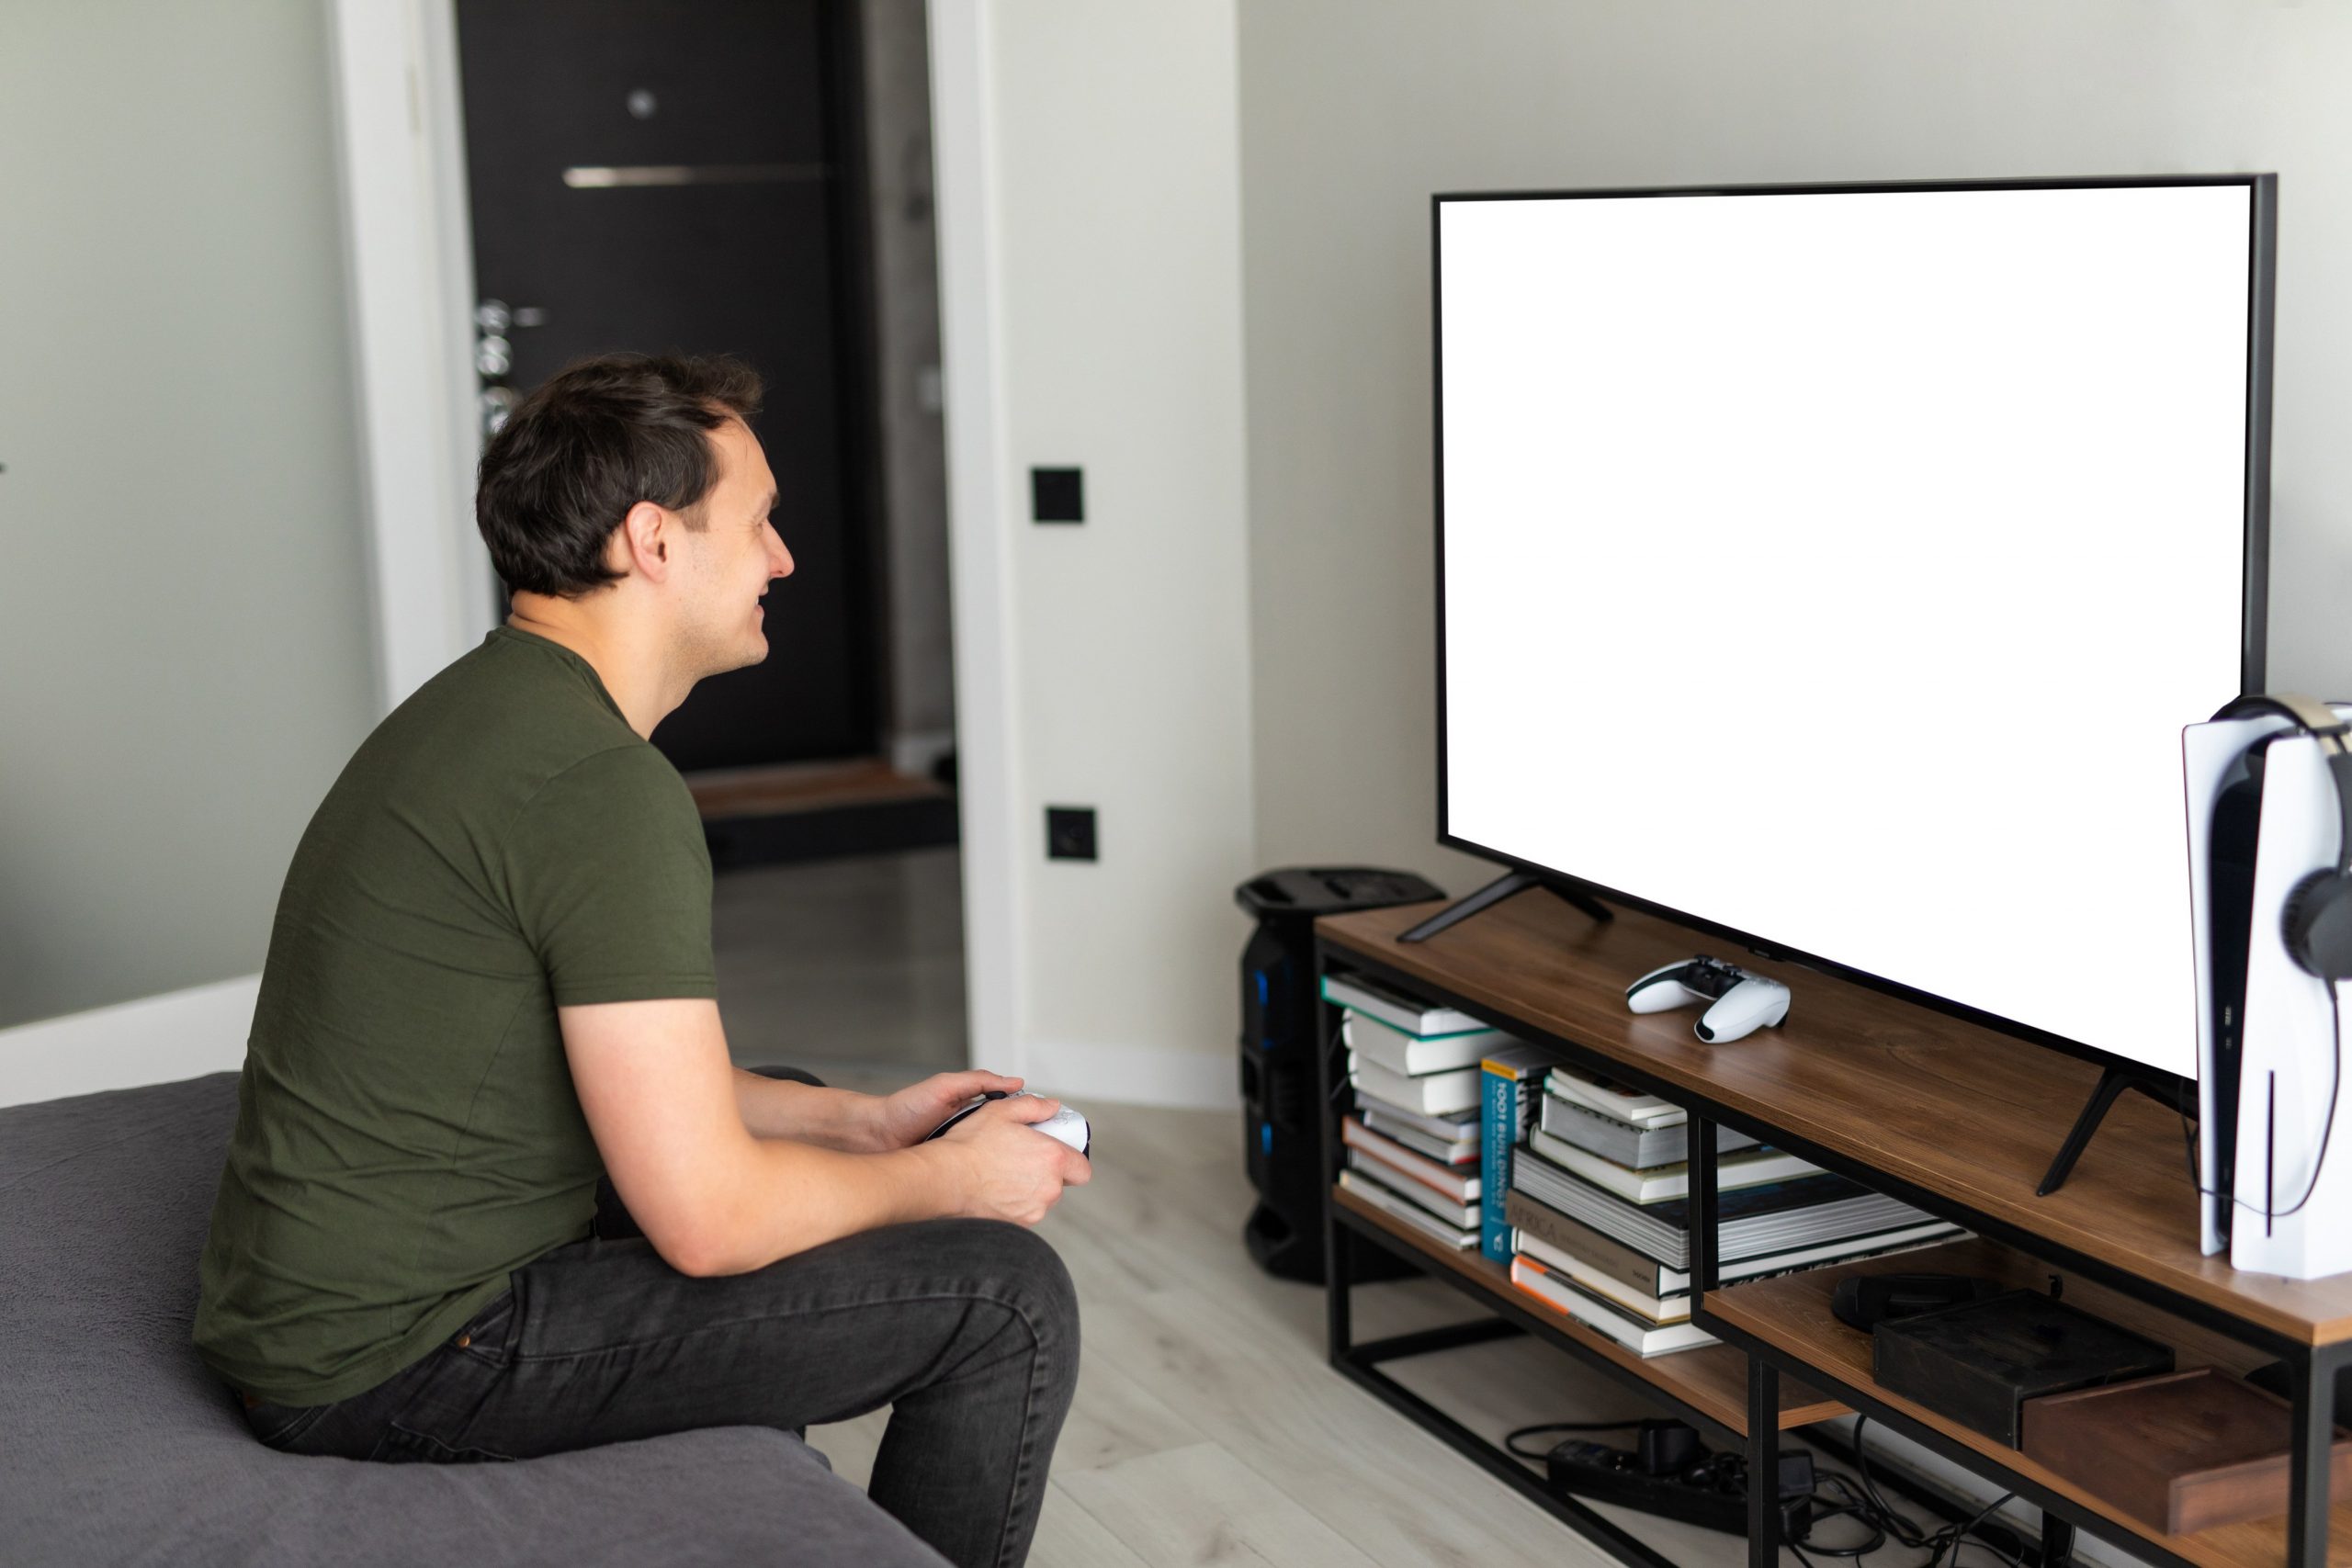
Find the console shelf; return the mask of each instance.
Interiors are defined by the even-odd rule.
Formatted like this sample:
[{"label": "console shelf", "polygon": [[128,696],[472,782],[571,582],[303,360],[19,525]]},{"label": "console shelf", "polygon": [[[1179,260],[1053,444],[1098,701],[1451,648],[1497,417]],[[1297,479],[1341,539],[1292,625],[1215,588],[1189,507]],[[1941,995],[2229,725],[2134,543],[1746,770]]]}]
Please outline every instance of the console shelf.
[{"label": "console shelf", "polygon": [[[1992,1471],[2022,1493],[2046,1492],[2101,1517],[2143,1552],[2152,1551],[2197,1568],[2269,1568],[2289,1560],[2285,1517],[2219,1527],[2188,1536],[2155,1535],[2096,1495],[2050,1472],[2019,1451],[1882,1388],[1872,1377],[1871,1337],[1838,1322],[1829,1311],[1836,1282],[1851,1274],[1889,1271],[1943,1271],[1990,1276],[2020,1286],[2043,1286],[2052,1272],[2027,1256],[1975,1241],[1843,1267],[1834,1267],[1721,1289],[1705,1296],[1705,1314],[1716,1326],[1804,1368],[1865,1412],[1932,1448],[1971,1450],[1974,1467]],[[2064,1299],[2176,1347],[2182,1367],[2220,1364],[2236,1371],[2244,1354],[2214,1356],[2215,1344],[2190,1326],[2111,1300],[2088,1300],[2080,1287],[2070,1280]],[[2352,1503],[2332,1509],[2327,1562],[2352,1562]]]},{"label": "console shelf", "polygon": [[[1428,903],[1329,917],[1316,922],[1320,969],[1358,971],[1552,1049],[1562,1060],[1659,1094],[1690,1109],[1699,1227],[1692,1270],[1708,1283],[1714,1168],[1710,1124],[1719,1122],[1965,1226],[1982,1238],[1956,1254],[1971,1269],[2040,1286],[2060,1276],[2068,1302],[2177,1346],[2182,1364],[2241,1372],[2273,1359],[2284,1361],[2296,1408],[2293,1502],[2285,1517],[2175,1538],[2155,1536],[2007,1449],[1889,1396],[1870,1379],[1868,1341],[1838,1325],[1827,1309],[1838,1269],[1704,1291],[1697,1319],[1727,1345],[1644,1362],[1513,1289],[1498,1265],[1449,1254],[1345,1198],[1334,1199],[1326,1235],[1336,1264],[1350,1239],[1377,1241],[1625,1380],[1638,1381],[1718,1427],[1744,1433],[1746,1411],[1775,1412],[1782,1428],[1849,1406],[2041,1505],[2048,1559],[2064,1561],[2076,1525],[2167,1564],[2352,1564],[2352,1506],[2329,1507],[2327,1406],[2337,1369],[2352,1364],[2352,1274],[2306,1283],[2241,1272],[2200,1252],[2181,1119],[2141,1096],[2120,1100],[2062,1190],[2037,1197],[2038,1183],[2099,1075],[2093,1065],[1853,981],[1751,955],[1713,935],[1622,906],[1604,922],[1541,893],[1524,893],[1419,943],[1396,939],[1430,914]],[[1687,1012],[1632,1015],[1623,997],[1630,979],[1705,952],[1791,985],[1794,1000],[1786,1024],[1725,1045],[1697,1041]],[[1336,1045],[1321,1054],[1325,1171],[1340,1168],[1336,1107],[1346,1070]],[[1332,1269],[1332,1361],[1361,1382],[1373,1347],[1348,1348],[1345,1269]],[[1752,1513],[1751,1563],[1777,1562],[1776,1520],[1760,1506]],[[1645,1562],[1644,1551],[1545,1501],[1625,1561]],[[1445,1418],[1384,1393],[1397,1406],[1438,1430]],[[1321,1039],[1335,1041],[1339,1010],[1324,1003]]]}]

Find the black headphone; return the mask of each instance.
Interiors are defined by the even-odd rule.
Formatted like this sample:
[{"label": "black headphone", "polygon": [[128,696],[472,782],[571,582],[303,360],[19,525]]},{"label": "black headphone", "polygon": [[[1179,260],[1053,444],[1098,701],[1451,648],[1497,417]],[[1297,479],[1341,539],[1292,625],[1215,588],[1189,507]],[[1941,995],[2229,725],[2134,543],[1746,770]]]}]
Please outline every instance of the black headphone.
[{"label": "black headphone", "polygon": [[2352,726],[2318,700],[2293,694],[2241,696],[2215,714],[2216,720],[2241,718],[2263,712],[2281,716],[2318,740],[2335,789],[2342,828],[2335,864],[2309,874],[2291,889],[2283,907],[2283,942],[2289,954],[2303,970],[2332,984],[2352,978]]}]

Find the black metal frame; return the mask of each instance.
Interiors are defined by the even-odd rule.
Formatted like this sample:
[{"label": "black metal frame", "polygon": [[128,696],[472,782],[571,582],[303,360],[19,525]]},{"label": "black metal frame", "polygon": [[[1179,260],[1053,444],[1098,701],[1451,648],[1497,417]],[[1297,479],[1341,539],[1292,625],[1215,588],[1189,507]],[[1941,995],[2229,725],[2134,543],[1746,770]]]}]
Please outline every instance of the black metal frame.
[{"label": "black metal frame", "polygon": [[[1713,1128],[1718,1122],[1972,1229],[1979,1234],[2279,1358],[2287,1369],[2294,1421],[2289,1521],[2289,1568],[2326,1568],[2335,1379],[2352,1360],[2352,1341],[2317,1347],[2023,1230],[1947,1194],[1923,1188],[1770,1125],[1352,948],[1337,949],[1345,967],[1466,1012],[1564,1058],[1689,1107],[1693,1218],[1689,1270],[1697,1293],[1692,1321],[1749,1355],[1748,1450],[1752,1473],[1769,1474],[1778,1435],[1778,1378],[1786,1371],[1973,1473],[1989,1476],[2043,1510],[2042,1555],[2055,1564],[2070,1559],[2072,1532],[2083,1529],[2168,1568],[2195,1568],[2137,1531],[2070,1500],[1826,1371],[1758,1340],[1707,1310],[1706,1292],[1722,1288],[1718,1269],[1718,1161]],[[1532,1472],[1378,1371],[1377,1362],[1521,1329],[1573,1353],[1581,1360],[1669,1405],[1713,1437],[1728,1431],[1657,1385],[1570,1340],[1533,1313],[1445,1269],[1431,1270],[1504,1320],[1352,1346],[1346,1273],[1336,1262],[1352,1235],[1422,1261],[1371,1224],[1326,1201],[1326,1255],[1333,1258],[1328,1301],[1330,1359],[1334,1367],[1627,1562],[1652,1563],[1652,1555],[1629,1555],[1616,1543],[1623,1532],[1594,1516],[1608,1534],[1596,1534],[1583,1517],[1590,1512],[1551,1493]],[[1333,1102],[1344,1087],[1334,1009],[1326,1009],[1318,1060],[1325,1173],[1335,1177],[1341,1162]],[[1751,1489],[1750,1562],[1777,1563],[1779,1519],[1762,1488]],[[1317,937],[1317,972],[1328,972],[1333,950]]]},{"label": "black metal frame", "polygon": [[[2277,175],[2234,175],[1792,184],[1437,193],[1430,197],[1430,255],[1438,842],[1566,890],[1645,910],[1724,939],[1762,956],[1795,962],[1922,1006],[2108,1067],[2120,1066],[2159,1071],[2110,1052],[1814,954],[1463,838],[1450,830],[1447,728],[1442,220],[1445,204],[1497,200],[1566,200],[1633,197],[1690,198],[1912,192],[2246,186],[2249,189],[2247,372],[2240,695],[2261,693],[2266,680],[2272,340],[2274,329]],[[2177,1074],[2179,1094],[2194,1101],[2194,1078]]]}]

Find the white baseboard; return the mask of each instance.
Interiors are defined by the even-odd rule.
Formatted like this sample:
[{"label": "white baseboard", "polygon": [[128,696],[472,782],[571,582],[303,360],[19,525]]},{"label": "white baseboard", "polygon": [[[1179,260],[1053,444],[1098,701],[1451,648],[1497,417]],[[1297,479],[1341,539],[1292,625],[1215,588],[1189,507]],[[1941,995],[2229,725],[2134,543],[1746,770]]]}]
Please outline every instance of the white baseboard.
[{"label": "white baseboard", "polygon": [[175,1081],[242,1066],[261,978],[257,974],[0,1030],[0,1107],[147,1084]]},{"label": "white baseboard", "polygon": [[1240,1105],[1236,1053],[1115,1043],[1032,1042],[1027,1046],[1023,1076],[1037,1092],[1068,1100],[1082,1110],[1090,1103],[1118,1103],[1180,1109],[1238,1111]]}]

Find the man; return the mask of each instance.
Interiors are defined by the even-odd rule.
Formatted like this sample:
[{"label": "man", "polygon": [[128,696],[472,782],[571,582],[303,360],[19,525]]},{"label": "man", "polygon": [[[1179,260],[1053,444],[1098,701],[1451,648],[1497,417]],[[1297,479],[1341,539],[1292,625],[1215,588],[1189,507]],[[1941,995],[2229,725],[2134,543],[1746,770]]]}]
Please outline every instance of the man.
[{"label": "man", "polygon": [[1043,1099],[998,1100],[934,1142],[924,1136],[974,1094],[1020,1086],[989,1072],[946,1073],[880,1100],[732,1069],[719,1021],[709,935],[711,870],[690,795],[647,738],[702,677],[763,659],[764,593],[793,564],[770,520],[776,486],[745,417],[757,411],[758,378],[736,362],[613,356],[571,367],[522,403],[482,457],[477,518],[513,603],[508,622],[390,714],[355,754],[300,841],[279,903],[240,1089],[240,1110],[204,1255],[195,1341],[266,1444],[291,1452],[385,1460],[513,1459],[716,1424],[801,1427],[894,1405],[869,1489],[875,1499],[956,1563],[1016,1564],[1025,1555],[1077,1368],[1076,1302],[1061,1261],[1028,1227],[1091,1168],[1031,1125],[1057,1108]]}]

